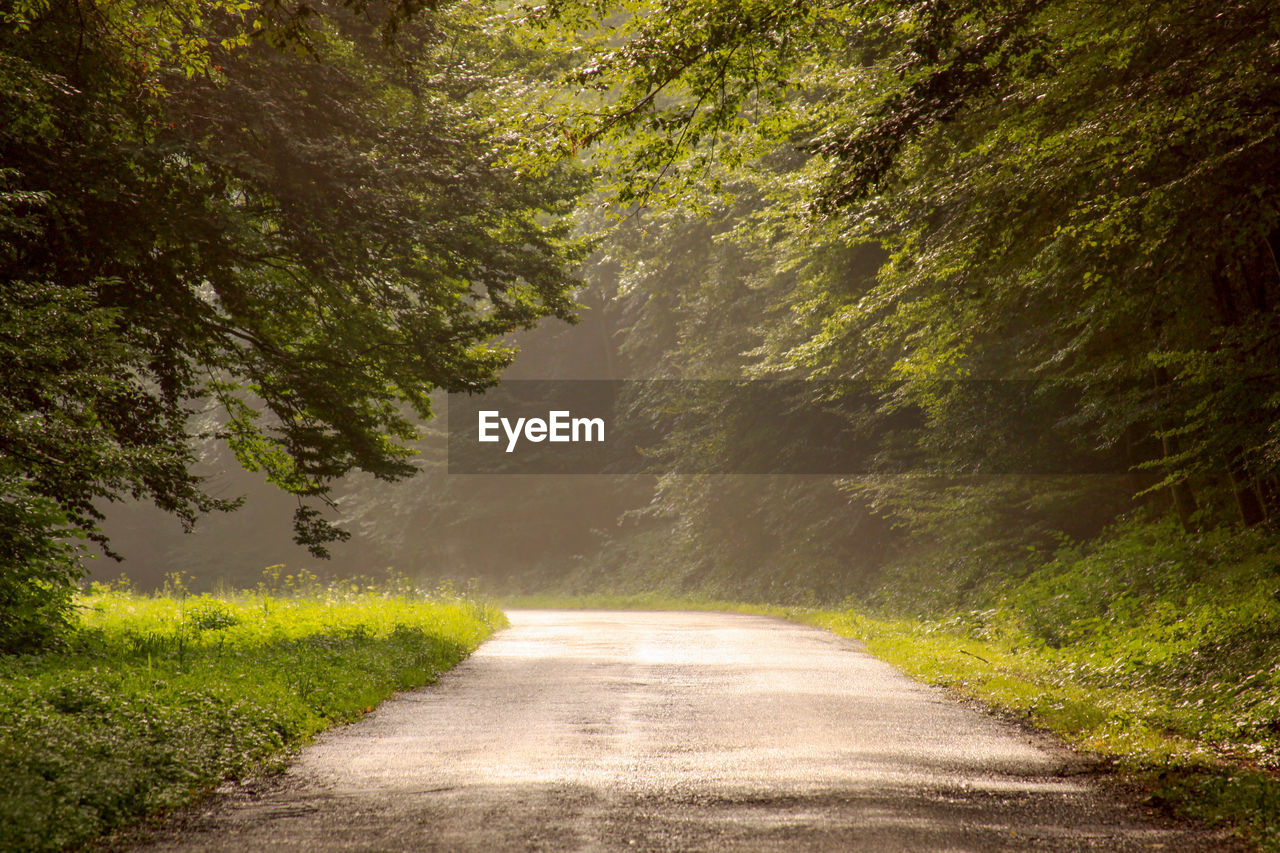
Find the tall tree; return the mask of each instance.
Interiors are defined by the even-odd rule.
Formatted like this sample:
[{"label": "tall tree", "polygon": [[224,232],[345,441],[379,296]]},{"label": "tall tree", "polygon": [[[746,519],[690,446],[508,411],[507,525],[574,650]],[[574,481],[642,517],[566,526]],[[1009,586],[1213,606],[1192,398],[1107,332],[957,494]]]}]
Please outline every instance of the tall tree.
[{"label": "tall tree", "polygon": [[[481,390],[514,355],[494,338],[549,315],[571,318],[575,246],[563,217],[582,183],[568,166],[529,176],[508,165],[520,139],[489,100],[493,90],[507,84],[460,13],[360,4],[260,4],[214,0],[10,4],[0,29],[0,277],[4,292],[0,345],[7,356],[0,398],[0,471],[7,501],[39,500],[50,510],[16,535],[36,552],[71,527],[98,539],[99,502],[128,494],[149,498],[189,523],[202,511],[230,506],[205,496],[191,468],[194,436],[202,429],[219,432],[243,463],[299,497],[295,535],[318,554],[343,534],[319,512],[334,478],[357,469],[387,480],[408,477],[415,419],[431,417],[431,390]],[[208,423],[192,418],[211,407],[222,413]]]},{"label": "tall tree", "polygon": [[[670,343],[652,363],[690,364],[693,354],[736,348],[741,375],[901,380],[904,396],[930,414],[923,447],[945,466],[977,449],[1000,450],[1000,420],[976,418],[947,391],[970,379],[1065,379],[1084,392],[1078,414],[1044,425],[1064,440],[1125,450],[1134,469],[1130,478],[946,480],[883,478],[849,485],[858,501],[912,529],[917,541],[942,538],[952,555],[981,541],[1050,547],[1059,534],[1087,535],[1127,506],[1163,496],[1188,524],[1279,520],[1276,408],[1280,403],[1280,268],[1277,264],[1280,139],[1280,12],[1261,0],[1230,5],[1178,0],[1124,7],[1087,0],[778,4],[751,0],[674,2],[605,6],[563,0],[531,11],[527,19],[585,35],[592,45],[566,80],[579,97],[560,100],[559,143],[564,153],[587,146],[604,166],[619,209],[651,224],[647,242],[625,256],[623,300]],[[734,220],[705,243],[704,251],[750,259],[727,276],[682,246],[706,225],[683,222],[672,210]],[[711,491],[672,487],[666,507],[683,520],[711,507]],[[740,311],[753,318],[724,333],[716,324]]]}]

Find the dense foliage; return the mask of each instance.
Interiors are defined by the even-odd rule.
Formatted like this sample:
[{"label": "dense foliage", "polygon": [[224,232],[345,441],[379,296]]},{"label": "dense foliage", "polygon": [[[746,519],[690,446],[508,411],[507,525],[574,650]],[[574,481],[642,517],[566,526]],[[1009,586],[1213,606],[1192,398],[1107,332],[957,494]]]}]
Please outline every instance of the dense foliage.
[{"label": "dense foliage", "polygon": [[[571,158],[594,168],[597,190],[579,206],[579,225],[599,238],[576,299],[590,308],[572,334],[544,327],[521,337],[522,363],[508,376],[894,380],[930,417],[919,448],[932,466],[913,476],[774,478],[662,476],[655,481],[446,478],[439,442],[423,444],[427,480],[390,486],[370,478],[340,483],[341,514],[359,535],[358,569],[391,562],[406,571],[485,578],[504,588],[694,589],[772,599],[927,601],[938,607],[976,603],[1045,562],[1063,541],[1088,541],[1126,513],[1157,519],[1172,513],[1186,531],[1275,527],[1277,454],[1276,243],[1277,14],[1261,1],[1221,9],[1194,2],[1164,2],[1138,10],[1088,2],[774,4],[743,1],[609,5],[566,2],[485,11],[470,36],[492,46],[508,85],[486,100],[519,130],[521,179],[537,181]],[[1120,454],[1130,471],[1116,476],[992,476],[973,460],[1025,452],[1004,440],[1010,427]],[[1073,417],[1016,425],[968,407],[954,389],[973,379],[1065,381],[1082,399]],[[715,444],[718,422],[670,435],[662,451],[673,469]],[[169,547],[165,560],[201,561],[198,539]],[[233,521],[255,542],[265,533],[248,518]]]},{"label": "dense foliage", "polygon": [[[1280,511],[1277,347],[1280,15],[1260,0],[1222,7],[1190,0],[1126,8],[1085,0],[1003,0],[993,3],[583,3],[567,0],[546,5],[435,10],[373,7],[206,6],[198,24],[156,13],[169,48],[119,35],[132,6],[110,6],[86,23],[42,6],[16,6],[9,46],[13,116],[3,219],[14,252],[0,344],[13,359],[3,477],[15,512],[48,532],[94,524],[95,499],[136,492],[188,518],[215,506],[190,474],[198,430],[221,434],[242,462],[302,498],[343,497],[340,514],[361,537],[361,561],[522,586],[696,589],[781,600],[862,598],[939,607],[979,604],[1049,560],[1063,542],[1089,541],[1122,516],[1176,517],[1184,532],[1274,528]],[[794,478],[670,476],[622,481],[459,481],[443,476],[439,443],[423,443],[427,483],[386,486],[408,471],[409,413],[428,414],[430,388],[480,388],[510,356],[484,340],[570,307],[560,271],[574,256],[562,217],[574,192],[568,160],[591,166],[596,189],[578,208],[578,226],[598,239],[574,299],[590,307],[576,337],[542,329],[522,339],[529,369],[518,375],[897,380],[899,399],[927,412],[919,474]],[[1004,436],[1011,426],[1118,453],[1130,470],[1114,476],[993,476],[972,460],[1018,453]],[[956,383],[983,380],[1063,380],[1080,396],[1073,416],[1014,425],[967,406]],[[720,422],[670,434],[662,450],[674,469],[714,445]],[[309,504],[298,511],[301,539],[319,548],[333,532]],[[73,69],[57,47],[80,27],[98,35]],[[84,230],[76,254],[46,248],[55,223]],[[51,554],[14,554],[14,565],[64,567]],[[187,413],[208,403],[223,414],[206,422]],[[169,552],[198,560],[199,542]],[[92,226],[119,222],[110,240]]]},{"label": "dense foliage", "polygon": [[361,3],[281,4],[210,0],[10,3],[0,15],[0,326],[0,499],[21,522],[5,526],[5,559],[29,576],[7,575],[1,598],[0,649],[27,644],[38,609],[62,599],[69,574],[51,542],[77,529],[100,541],[101,504],[130,495],[147,499],[191,524],[199,513],[235,505],[207,495],[193,470],[199,433],[216,433],[241,461],[299,499],[293,522],[298,540],[323,556],[326,542],[345,536],[321,513],[333,479],[356,469],[388,481],[408,476],[416,420],[430,418],[432,389],[477,390],[491,384],[513,353],[493,339],[549,315],[571,317],[568,268],[576,254],[562,217],[578,188],[570,168],[520,175],[508,161],[521,143],[492,95],[515,85],[501,60],[504,44],[476,31],[463,13]]},{"label": "dense foliage", "polygon": [[[1089,539],[1125,512],[1173,513],[1186,530],[1275,525],[1280,518],[1279,330],[1280,249],[1280,16],[1271,2],[1215,4],[1181,0],[1131,7],[1074,0],[780,4],[739,1],[610,5],[562,2],[527,10],[520,23],[580,43],[564,81],[576,94],[546,105],[550,145],[592,152],[606,180],[598,204],[622,214],[589,276],[611,296],[624,370],[633,375],[893,379],[930,415],[921,446],[945,476],[850,478],[820,483],[661,480],[650,508],[674,532],[658,546],[689,568],[688,585],[775,592],[778,578],[802,596],[818,575],[831,593],[871,591],[887,566],[915,566],[911,582],[967,594],[1033,568],[1062,538]],[[1036,427],[1125,457],[1130,474],[1111,477],[962,477],[975,453],[1003,453],[1001,424],[964,406],[952,389],[974,379],[1066,381],[1082,396],[1074,414]],[[703,453],[705,431],[686,441],[685,454]]]}]

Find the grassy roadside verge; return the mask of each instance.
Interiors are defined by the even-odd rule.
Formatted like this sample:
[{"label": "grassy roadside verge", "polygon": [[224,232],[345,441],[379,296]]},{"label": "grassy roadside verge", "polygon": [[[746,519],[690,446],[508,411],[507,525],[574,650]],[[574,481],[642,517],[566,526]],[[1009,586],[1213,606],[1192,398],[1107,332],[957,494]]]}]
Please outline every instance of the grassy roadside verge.
[{"label": "grassy roadside verge", "polygon": [[193,597],[180,594],[146,596],[98,588],[82,598],[82,625],[67,651],[0,659],[0,850],[57,850],[84,844],[108,831],[197,798],[223,780],[262,770],[321,730],[357,718],[396,691],[422,686],[453,666],[506,621],[497,609],[448,595],[425,597],[403,590],[373,590],[348,584],[287,594],[249,593]]},{"label": "grassy roadside verge", "polygon": [[[863,641],[870,652],[920,681],[945,687],[1001,713],[1012,714],[1052,733],[1149,793],[1153,802],[1178,815],[1230,827],[1261,850],[1280,851],[1280,778],[1275,771],[1279,665],[1270,661],[1260,675],[1231,682],[1172,677],[1175,671],[1189,666],[1225,679],[1226,661],[1198,662],[1199,654],[1179,647],[1150,624],[1128,628],[1098,624],[1086,643],[1051,646],[1013,620],[982,611],[946,619],[886,618],[854,610],[821,610],[644,594],[640,595],[528,596],[503,600],[506,607],[715,610],[777,616]],[[1142,668],[1133,662],[1138,656],[1169,655],[1179,666]],[[1168,614],[1169,621],[1187,631],[1188,613]]]},{"label": "grassy roadside verge", "polygon": [[[1261,850],[1280,851],[1280,778],[1260,760],[1257,742],[1243,732],[1227,732],[1237,727],[1231,717],[1247,715],[1251,703],[1238,694],[1216,704],[1200,703],[1176,684],[1106,682],[1082,655],[1007,636],[985,640],[953,622],[875,618],[857,612],[789,611],[777,614],[864,641],[870,652],[919,680],[943,686],[1001,712],[1015,714],[1056,735],[1148,791],[1152,801],[1181,816],[1202,820],[1211,825],[1229,825]],[[1223,693],[1235,692],[1222,684]]]}]

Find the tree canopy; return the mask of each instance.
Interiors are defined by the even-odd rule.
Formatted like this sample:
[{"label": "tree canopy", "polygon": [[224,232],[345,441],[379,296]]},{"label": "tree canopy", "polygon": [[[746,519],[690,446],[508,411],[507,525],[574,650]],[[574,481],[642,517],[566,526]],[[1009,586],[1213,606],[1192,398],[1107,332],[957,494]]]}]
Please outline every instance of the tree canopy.
[{"label": "tree canopy", "polygon": [[299,498],[295,534],[318,554],[343,533],[320,514],[333,479],[357,469],[388,481],[410,475],[415,420],[431,417],[431,390],[479,390],[492,384],[514,353],[495,338],[545,316],[572,317],[572,266],[578,251],[563,217],[582,184],[570,166],[522,175],[510,162],[521,140],[489,98],[511,82],[488,52],[504,50],[455,11],[380,14],[375,4],[262,5],[228,0],[32,2],[11,4],[0,28],[0,345],[5,361],[0,396],[0,489],[13,512],[34,501],[21,529],[6,525],[6,560],[15,567],[73,528],[100,539],[101,500],[146,496],[190,524],[199,513],[232,505],[204,494],[193,470],[195,439],[212,431],[228,442],[241,462]]},{"label": "tree canopy", "polygon": [[[56,536],[70,526],[95,535],[102,500],[140,495],[187,520],[232,503],[207,496],[192,471],[201,434],[221,437],[242,463],[298,497],[297,537],[318,551],[341,533],[319,512],[342,475],[363,470],[382,483],[414,472],[410,448],[434,390],[478,391],[496,382],[514,353],[502,335],[591,304],[591,351],[619,375],[680,378],[895,381],[893,401],[927,413],[916,450],[949,474],[734,481],[672,475],[602,490],[591,517],[647,493],[646,519],[622,532],[563,537],[576,552],[600,544],[604,560],[635,561],[639,552],[691,582],[839,590],[922,551],[948,555],[942,583],[972,583],[987,565],[1095,533],[1134,507],[1175,515],[1185,529],[1280,522],[1280,170],[1280,15],[1271,2],[1176,0],[1121,6],[1096,0],[861,0],[788,4],[756,0],[553,1],[542,4],[315,3],[220,0],[23,0],[8,7],[0,34],[0,262],[5,290],[0,337],[5,360],[0,460],[13,565],[58,565]],[[406,554],[434,514],[471,536],[522,509],[477,486],[370,495],[365,481],[346,492],[368,499],[344,514]],[[958,475],[965,459],[1011,453],[1010,428],[1122,454],[1130,470],[1120,477]],[[972,405],[955,389],[976,380],[1067,384],[1079,402],[1072,416],[1020,424]],[[669,435],[665,459],[700,453],[723,423]],[[394,531],[377,519],[389,494],[398,504]],[[544,515],[526,511],[528,542],[540,535]]]},{"label": "tree canopy", "polygon": [[[616,309],[635,332],[621,337],[642,370],[677,376],[799,377],[902,381],[907,396],[931,414],[925,449],[944,462],[998,441],[999,428],[948,397],[957,380],[1069,381],[1084,396],[1075,416],[1043,427],[1127,455],[1133,470],[1123,480],[874,478],[843,482],[850,499],[842,511],[852,527],[866,511],[917,532],[901,542],[945,541],[950,554],[990,547],[1051,547],[1056,537],[1087,535],[1136,504],[1167,505],[1189,530],[1222,523],[1274,525],[1280,517],[1280,331],[1277,327],[1280,172],[1280,14],[1266,1],[1221,4],[1179,0],[1136,6],[1074,0],[778,4],[745,0],[600,5],[567,1],[526,8],[521,24],[580,39],[563,84],[576,93],[548,105],[550,138],[564,154],[585,148],[603,169],[601,204],[619,215],[602,284],[617,276]],[[738,531],[756,530],[759,515],[792,507],[777,558],[810,540],[813,504],[758,487],[753,510],[738,512]],[[654,508],[679,527],[708,516],[726,491],[671,479],[660,485]],[[726,527],[700,536],[690,558],[732,551]]]}]

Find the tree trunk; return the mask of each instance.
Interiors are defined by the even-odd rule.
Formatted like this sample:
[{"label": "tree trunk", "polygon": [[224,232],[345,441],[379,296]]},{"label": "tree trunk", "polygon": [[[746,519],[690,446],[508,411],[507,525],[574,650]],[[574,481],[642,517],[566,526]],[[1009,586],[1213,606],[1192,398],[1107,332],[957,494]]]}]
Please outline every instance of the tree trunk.
[{"label": "tree trunk", "polygon": [[1247,527],[1255,526],[1266,520],[1266,512],[1260,495],[1253,481],[1237,462],[1228,466],[1232,487],[1242,522]]},{"label": "tree trunk", "polygon": [[1261,477],[1257,485],[1259,494],[1262,499],[1264,511],[1267,521],[1274,523],[1280,520],[1280,485],[1275,478],[1267,477]]},{"label": "tree trunk", "polygon": [[[1194,492],[1185,476],[1171,484],[1170,493],[1175,511],[1184,530],[1189,533],[1195,530],[1193,519],[1198,507]],[[1168,460],[1181,454],[1181,445],[1176,435],[1171,435],[1167,433],[1161,437],[1163,457]],[[1166,389],[1169,385],[1168,372],[1163,366],[1155,369],[1155,381],[1157,389]],[[1167,420],[1162,426],[1167,432],[1168,426]]]},{"label": "tree trunk", "polygon": [[[1184,531],[1190,533],[1195,531],[1193,519],[1198,507],[1194,492],[1188,480],[1184,478],[1173,483],[1170,487],[1170,492],[1174,507]],[[1166,458],[1177,455],[1181,452],[1180,444],[1175,436],[1165,436],[1162,441]]]}]

